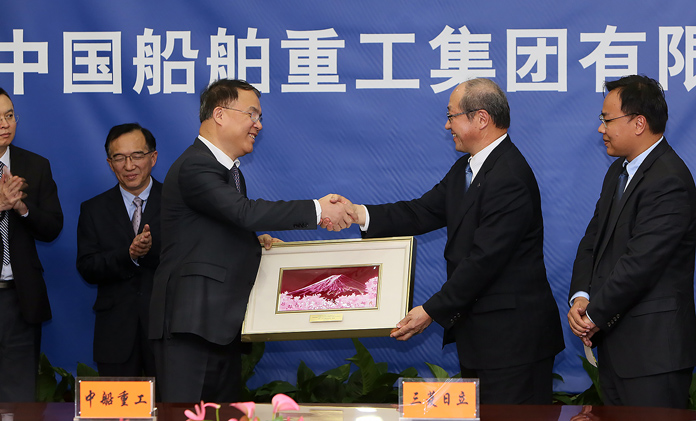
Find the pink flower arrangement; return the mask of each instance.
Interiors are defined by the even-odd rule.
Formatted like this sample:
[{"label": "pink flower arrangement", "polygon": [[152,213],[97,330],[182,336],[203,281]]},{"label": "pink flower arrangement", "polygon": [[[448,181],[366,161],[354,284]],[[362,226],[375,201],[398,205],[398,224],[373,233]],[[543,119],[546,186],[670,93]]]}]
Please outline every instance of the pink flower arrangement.
[{"label": "pink flower arrangement", "polygon": [[[273,417],[271,421],[284,421],[279,411],[294,410],[300,410],[299,406],[293,399],[286,395],[282,394],[277,394],[272,398],[273,412]],[[195,412],[188,410],[183,411],[189,421],[205,421],[206,412],[205,407],[212,407],[216,409],[216,421],[220,421],[219,416],[220,405],[215,403],[204,403],[202,400],[200,405],[194,405]],[[249,421],[259,421],[259,418],[254,416],[256,406],[254,402],[241,402],[239,403],[231,403],[230,406],[234,407],[245,414]],[[227,421],[239,421],[233,418]],[[303,421],[303,417],[299,417],[299,421]],[[288,416],[287,421],[291,420]]]}]

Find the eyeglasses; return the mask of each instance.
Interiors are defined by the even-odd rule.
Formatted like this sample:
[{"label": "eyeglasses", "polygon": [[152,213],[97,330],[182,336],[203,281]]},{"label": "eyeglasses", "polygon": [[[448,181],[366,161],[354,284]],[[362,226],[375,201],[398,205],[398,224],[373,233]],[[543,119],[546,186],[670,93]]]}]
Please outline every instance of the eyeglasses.
[{"label": "eyeglasses", "polygon": [[478,111],[483,110],[481,109],[471,109],[473,110],[469,110],[462,112],[454,114],[447,114],[447,117],[450,123],[451,123],[453,118],[458,116],[467,114]]},{"label": "eyeglasses", "polygon": [[111,162],[121,164],[125,162],[128,157],[134,163],[139,162],[145,159],[145,158],[154,151],[149,152],[135,152],[129,155],[120,154],[116,154],[109,158]]},{"label": "eyeglasses", "polygon": [[255,123],[258,122],[262,122],[263,118],[262,117],[258,112],[254,111],[248,112],[233,108],[221,106],[221,108],[222,108],[239,112],[244,113],[249,115],[251,120]]},{"label": "eyeglasses", "polygon": [[599,115],[599,119],[603,124],[606,130],[607,129],[608,129],[607,123],[608,123],[617,119],[625,117],[630,116],[638,115],[638,113],[630,113],[628,114],[609,119],[605,119],[604,115],[602,114]]},{"label": "eyeglasses", "polygon": [[9,112],[3,115],[0,115],[0,120],[3,120],[9,124],[16,123],[18,120],[18,116],[13,112]]}]

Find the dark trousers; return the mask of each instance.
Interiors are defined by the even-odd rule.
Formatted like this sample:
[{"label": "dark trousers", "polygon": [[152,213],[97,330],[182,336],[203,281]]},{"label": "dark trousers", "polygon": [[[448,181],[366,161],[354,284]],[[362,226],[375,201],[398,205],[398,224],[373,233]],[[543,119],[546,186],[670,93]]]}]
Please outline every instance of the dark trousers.
[{"label": "dark trousers", "polygon": [[229,345],[220,345],[209,342],[197,335],[184,333],[174,333],[163,339],[154,341],[155,358],[157,367],[157,386],[161,393],[162,402],[198,402],[202,400],[206,402],[235,402],[239,401],[241,390],[241,368],[240,335]]},{"label": "dark trousers", "polygon": [[656,407],[665,407],[681,409],[686,409],[688,405],[689,393],[692,377],[693,367],[676,371],[641,377],[631,378],[621,378],[616,373],[608,353],[601,348],[598,353],[598,363],[600,382],[604,404],[609,405]]},{"label": "dark trousers", "polygon": [[36,390],[36,380],[38,373],[38,364],[40,352],[41,334],[41,324],[31,324],[26,322],[21,315],[16,289],[0,289],[0,402],[35,402]]},{"label": "dark trousers", "polygon": [[534,363],[499,369],[468,369],[460,366],[462,378],[480,378],[479,388],[480,394],[479,403],[484,404],[519,404],[544,405],[552,403],[552,373],[554,360],[553,356]]},{"label": "dark trousers", "polygon": [[108,363],[97,361],[97,365],[100,376],[117,377],[139,377],[143,376],[150,377],[156,377],[155,360],[151,341],[147,338],[145,330],[141,323],[139,323],[134,345],[130,355],[126,361],[119,363]]}]

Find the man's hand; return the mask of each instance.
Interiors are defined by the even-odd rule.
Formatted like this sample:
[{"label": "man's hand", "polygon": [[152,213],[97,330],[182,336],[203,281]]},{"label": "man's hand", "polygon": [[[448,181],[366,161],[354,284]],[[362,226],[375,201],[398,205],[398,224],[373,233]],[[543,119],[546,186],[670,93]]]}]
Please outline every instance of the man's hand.
[{"label": "man's hand", "polygon": [[586,314],[587,305],[589,304],[589,300],[583,297],[576,297],[570,310],[568,313],[568,322],[573,333],[577,336],[582,338],[588,334],[592,326],[586,324],[583,318],[587,319]]},{"label": "man's hand", "polygon": [[354,206],[350,201],[339,195],[334,194],[329,194],[318,200],[322,210],[320,226],[330,231],[339,231],[348,227],[358,219]]},{"label": "man's hand", "polygon": [[431,324],[433,320],[425,311],[422,306],[419,306],[414,308],[408,313],[404,319],[397,323],[396,328],[391,331],[390,337],[396,338],[398,340],[405,341],[417,334],[421,333]]},{"label": "man's hand", "polygon": [[142,233],[138,234],[134,239],[132,243],[129,248],[129,253],[132,260],[136,260],[138,258],[146,255],[149,251],[152,245],[152,237],[149,225],[145,224]]},{"label": "man's hand", "polygon": [[25,214],[27,209],[25,204],[21,201],[28,195],[22,191],[27,186],[24,178],[12,175],[9,168],[5,167],[1,178],[0,179],[0,211],[15,209],[21,214]]},{"label": "man's hand", "polygon": [[268,234],[263,234],[257,237],[260,243],[266,250],[270,250],[272,248],[272,244],[275,243],[279,243],[283,242],[283,241],[277,238],[273,238]]},{"label": "man's hand", "polygon": [[592,343],[590,339],[594,336],[593,335],[599,331],[599,328],[585,315],[582,319],[583,323],[591,327],[586,335],[581,337],[582,340],[584,345],[588,347],[592,347]]}]

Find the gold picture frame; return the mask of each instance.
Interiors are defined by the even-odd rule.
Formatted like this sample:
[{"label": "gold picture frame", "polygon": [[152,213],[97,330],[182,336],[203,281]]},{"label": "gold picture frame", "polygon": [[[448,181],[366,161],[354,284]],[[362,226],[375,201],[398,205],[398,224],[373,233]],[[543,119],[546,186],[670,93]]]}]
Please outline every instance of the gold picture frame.
[{"label": "gold picture frame", "polygon": [[342,338],[388,336],[397,323],[406,315],[412,306],[413,278],[415,263],[415,237],[390,237],[375,239],[354,239],[276,243],[269,251],[264,249],[254,288],[251,292],[242,331],[242,340],[246,342],[286,340]]}]

